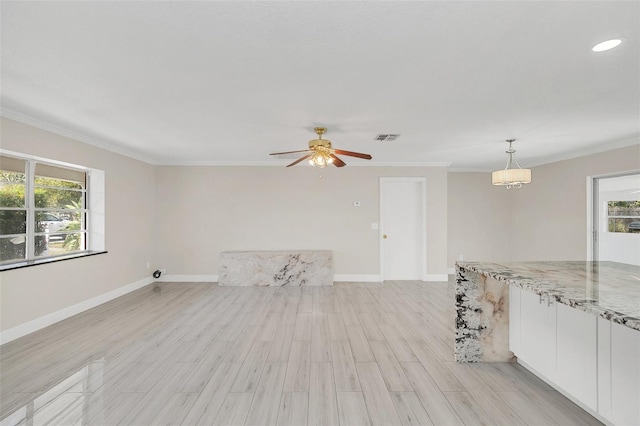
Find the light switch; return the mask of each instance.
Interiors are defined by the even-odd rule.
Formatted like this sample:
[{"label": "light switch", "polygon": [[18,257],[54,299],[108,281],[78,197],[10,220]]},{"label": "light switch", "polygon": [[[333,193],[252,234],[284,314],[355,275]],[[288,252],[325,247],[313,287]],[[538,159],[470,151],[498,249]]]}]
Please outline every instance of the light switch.
[{"label": "light switch", "polygon": [[371,230],[378,230],[379,228],[379,227],[378,223],[371,223]]}]

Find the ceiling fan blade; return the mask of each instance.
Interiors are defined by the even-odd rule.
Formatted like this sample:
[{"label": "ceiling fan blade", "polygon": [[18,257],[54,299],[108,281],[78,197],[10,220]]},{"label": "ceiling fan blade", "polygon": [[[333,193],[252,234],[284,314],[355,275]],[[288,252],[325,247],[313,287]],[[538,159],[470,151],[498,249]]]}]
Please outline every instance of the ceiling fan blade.
[{"label": "ceiling fan blade", "polygon": [[307,154],[309,155],[304,156],[288,165],[285,167],[290,167],[295,165],[308,158],[312,155],[311,154]]},{"label": "ceiling fan blade", "polygon": [[310,152],[310,150],[306,149],[308,150],[301,150],[285,152],[272,153],[268,155],[277,155],[286,154],[295,153],[306,152]]},{"label": "ceiling fan blade", "polygon": [[337,167],[343,167],[347,164],[339,158],[333,154],[330,154],[331,158],[333,158],[333,164]]},{"label": "ceiling fan blade", "polygon": [[372,159],[372,156],[368,154],[361,153],[349,151],[346,151],[338,149],[334,149],[333,151],[338,154],[356,157],[369,160]]}]

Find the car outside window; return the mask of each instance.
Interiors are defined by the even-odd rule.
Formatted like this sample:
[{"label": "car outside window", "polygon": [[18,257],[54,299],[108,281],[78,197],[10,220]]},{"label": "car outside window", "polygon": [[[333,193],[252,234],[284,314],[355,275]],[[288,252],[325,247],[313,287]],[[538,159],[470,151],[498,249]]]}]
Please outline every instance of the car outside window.
[{"label": "car outside window", "polygon": [[608,215],[608,231],[614,233],[640,233],[640,200],[634,200],[630,201],[610,201],[607,203]]}]

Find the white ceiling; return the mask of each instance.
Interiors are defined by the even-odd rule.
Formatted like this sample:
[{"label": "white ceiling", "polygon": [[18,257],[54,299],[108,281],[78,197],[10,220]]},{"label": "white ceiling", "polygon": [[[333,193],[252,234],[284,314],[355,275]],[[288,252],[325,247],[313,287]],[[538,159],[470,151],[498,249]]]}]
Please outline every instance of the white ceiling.
[{"label": "white ceiling", "polygon": [[[504,167],[506,138],[516,138],[515,148],[524,167],[638,142],[640,130],[640,2],[485,2],[59,2],[1,1],[2,115],[71,133],[81,139],[157,164],[281,164],[269,152],[305,149],[314,126],[325,125],[334,147],[373,154],[372,164],[416,164],[450,162],[453,168],[488,169]],[[621,35],[626,41],[614,50],[596,54],[590,48],[598,42]],[[397,142],[373,142],[377,133],[401,133]],[[348,165],[363,164],[367,161],[345,157]]]}]

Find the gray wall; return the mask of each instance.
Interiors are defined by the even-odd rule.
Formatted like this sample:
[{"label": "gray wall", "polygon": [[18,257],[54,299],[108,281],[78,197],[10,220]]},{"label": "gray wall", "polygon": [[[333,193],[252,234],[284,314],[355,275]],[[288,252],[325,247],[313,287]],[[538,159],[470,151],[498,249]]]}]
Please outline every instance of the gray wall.
[{"label": "gray wall", "polygon": [[513,193],[501,187],[492,186],[490,173],[466,172],[449,172],[448,177],[448,253],[447,264],[450,270],[462,254],[467,261],[504,261],[510,259],[510,247],[509,230],[511,205],[513,198]]},{"label": "gray wall", "polygon": [[533,169],[533,182],[525,188],[515,193],[512,205],[509,231],[512,260],[586,260],[587,253],[587,176],[631,170],[640,168],[640,140],[638,145],[539,166]]},{"label": "gray wall", "polygon": [[[334,274],[368,275],[379,274],[379,232],[371,229],[371,223],[379,222],[379,178],[385,176],[422,176],[426,178],[427,194],[427,274],[446,274],[447,216],[447,172],[445,167],[356,167],[317,169],[306,167],[206,167],[165,166],[157,168],[157,228],[162,230],[157,245],[156,260],[167,269],[168,275],[217,275],[219,252],[229,250],[328,249],[334,251]],[[361,207],[353,207],[353,201],[361,201]]]},{"label": "gray wall", "polygon": [[[427,184],[427,274],[445,274],[461,253],[468,260],[537,260],[582,259],[586,258],[586,176],[640,168],[640,145],[587,156],[533,168],[533,183],[518,191],[492,187],[488,173],[448,173],[444,167],[364,167],[330,168],[320,171],[308,168],[260,167],[158,167],[3,118],[0,137],[4,149],[104,170],[106,182],[106,246],[108,254],[4,272],[0,272],[0,330],[6,330],[57,312],[149,278],[146,262],[151,260],[151,268],[164,267],[170,275],[216,275],[219,251],[253,249],[331,249],[335,253],[335,274],[374,275],[379,273],[379,232],[370,230],[370,223],[379,221],[379,178],[383,176],[424,176]],[[353,207],[353,201],[361,201],[361,207]]]},{"label": "gray wall", "polygon": [[587,176],[640,169],[640,139],[636,145],[543,165],[532,169],[532,183],[517,190],[507,190],[490,184],[490,173],[449,172],[448,177],[448,267],[453,268],[461,253],[467,261],[583,260],[587,259]]},{"label": "gray wall", "polygon": [[146,268],[146,261],[153,261],[155,201],[155,168],[148,164],[10,120],[2,119],[1,136],[3,149],[104,170],[106,182],[106,244],[107,254],[0,272],[0,327],[5,330],[128,285],[149,276],[150,272]]}]

